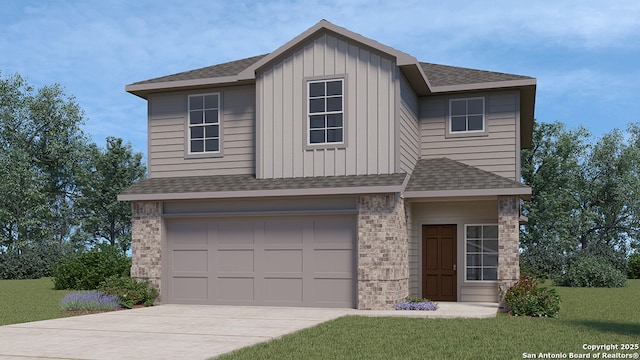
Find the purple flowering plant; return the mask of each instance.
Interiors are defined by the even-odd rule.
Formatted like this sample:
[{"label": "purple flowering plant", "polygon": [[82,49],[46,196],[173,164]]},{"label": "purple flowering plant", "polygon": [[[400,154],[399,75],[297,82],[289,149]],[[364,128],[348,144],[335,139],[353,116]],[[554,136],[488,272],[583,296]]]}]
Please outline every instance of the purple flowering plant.
[{"label": "purple flowering plant", "polygon": [[415,310],[430,311],[434,311],[438,309],[438,304],[422,298],[413,298],[409,297],[397,304],[395,310]]},{"label": "purple flowering plant", "polygon": [[121,304],[119,298],[115,295],[108,295],[98,291],[79,291],[77,292],[72,292],[66,295],[61,301],[61,305],[62,309],[67,311],[82,310],[90,311],[105,310],[114,310],[120,308]]}]

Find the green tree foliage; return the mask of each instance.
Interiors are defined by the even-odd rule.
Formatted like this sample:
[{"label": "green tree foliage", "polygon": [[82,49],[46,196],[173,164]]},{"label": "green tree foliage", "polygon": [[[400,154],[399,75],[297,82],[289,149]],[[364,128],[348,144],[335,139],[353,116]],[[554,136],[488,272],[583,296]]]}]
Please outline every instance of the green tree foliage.
[{"label": "green tree foliage", "polygon": [[[121,139],[107,138],[107,150],[102,150],[88,140],[81,128],[84,114],[72,96],[67,96],[59,84],[34,89],[18,74],[0,78],[0,253],[0,277],[5,278],[21,278],[48,275],[50,266],[64,250],[84,250],[86,246],[104,240],[126,251],[130,245],[130,204],[117,202],[116,195],[144,175],[144,167],[141,163],[142,155],[133,153],[130,145],[123,145]],[[39,256],[48,257],[42,261],[35,261]]]},{"label": "green tree foliage", "polygon": [[585,129],[568,130],[560,123],[535,123],[533,148],[522,151],[523,181],[532,187],[532,201],[524,204],[524,212],[530,221],[523,227],[521,244],[523,251],[522,258],[523,270],[538,276],[550,277],[566,270],[567,258],[579,252],[602,259],[620,271],[626,271],[626,257],[630,245],[636,244],[640,230],[640,145],[640,132],[638,126],[632,124],[626,132],[614,130],[593,141]]},{"label": "green tree foliage", "polygon": [[94,242],[105,240],[111,245],[120,247],[124,251],[129,250],[131,243],[131,204],[117,201],[117,195],[123,191],[136,181],[144,177],[146,169],[142,161],[142,153],[134,153],[130,144],[123,145],[123,139],[110,137],[106,139],[106,149],[102,150],[93,145],[90,149],[91,159],[91,168],[81,187],[83,196],[77,203],[83,216],[81,228],[83,233]]},{"label": "green tree foliage", "polygon": [[128,277],[130,274],[131,258],[127,257],[124,252],[117,248],[106,244],[99,244],[90,250],[74,254],[70,254],[62,258],[53,266],[52,273],[55,289],[90,290],[97,289],[100,283],[113,276],[120,277]]}]

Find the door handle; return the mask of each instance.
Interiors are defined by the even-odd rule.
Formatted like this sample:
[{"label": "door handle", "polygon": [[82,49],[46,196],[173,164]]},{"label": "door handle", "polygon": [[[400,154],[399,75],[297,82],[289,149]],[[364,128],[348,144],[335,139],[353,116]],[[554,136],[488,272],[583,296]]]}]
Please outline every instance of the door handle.
[{"label": "door handle", "polygon": [[455,263],[453,266],[453,270],[454,272],[457,271],[457,266]]}]

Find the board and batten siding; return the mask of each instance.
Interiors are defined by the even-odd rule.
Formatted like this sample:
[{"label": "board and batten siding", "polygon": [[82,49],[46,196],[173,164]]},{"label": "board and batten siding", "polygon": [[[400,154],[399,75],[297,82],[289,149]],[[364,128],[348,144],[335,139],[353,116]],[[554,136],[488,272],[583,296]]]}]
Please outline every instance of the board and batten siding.
[{"label": "board and batten siding", "polygon": [[[394,119],[396,112],[396,84],[399,72],[393,59],[368,48],[334,35],[328,31],[309,40],[257,74],[257,155],[256,174],[258,178],[277,178],[375,174],[394,173],[396,168],[395,160],[396,134]],[[305,124],[307,120],[306,109],[306,82],[310,79],[327,79],[344,78],[345,83],[344,98],[344,116],[346,146],[331,148],[309,148],[306,143]]]},{"label": "board and batten siding", "polygon": [[400,76],[400,98],[399,121],[400,119],[399,128],[399,172],[402,172],[411,174],[420,155],[420,132],[418,122],[418,99],[415,93],[407,81],[404,76]]},{"label": "board and batten siding", "polygon": [[[188,92],[178,92],[153,94],[148,98],[149,118],[148,125],[149,137],[148,174],[150,178],[188,176],[222,175],[235,174],[255,174],[255,90],[253,86],[238,86],[212,89],[205,89]],[[222,125],[222,143],[223,157],[185,158],[187,110],[187,101],[188,95],[209,93],[220,92],[222,109],[221,117]]]},{"label": "board and batten siding", "polygon": [[420,120],[421,154],[424,159],[446,157],[496,174],[519,182],[520,177],[519,110],[519,93],[515,91],[504,91],[506,92],[473,93],[463,96],[456,95],[456,98],[485,97],[485,111],[487,131],[487,136],[451,137],[446,137],[446,130],[450,96],[439,96],[420,98]]}]

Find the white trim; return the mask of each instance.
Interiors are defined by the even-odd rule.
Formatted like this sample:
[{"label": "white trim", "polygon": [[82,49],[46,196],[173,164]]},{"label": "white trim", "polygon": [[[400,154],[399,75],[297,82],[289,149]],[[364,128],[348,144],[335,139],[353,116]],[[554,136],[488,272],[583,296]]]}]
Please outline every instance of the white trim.
[{"label": "white trim", "polygon": [[[447,121],[447,136],[450,137],[461,136],[465,136],[484,135],[488,133],[487,124],[486,98],[483,96],[478,96],[475,97],[450,98],[449,101]],[[465,127],[466,125],[467,130],[459,131],[453,131],[453,126],[452,103],[458,101],[464,101],[466,105],[466,111],[465,115],[466,121]],[[482,115],[482,130],[468,130],[469,124],[469,117],[472,115]],[[475,100],[482,100],[482,109],[481,113],[477,114],[476,113],[472,114],[469,113],[468,106],[469,102]]]},{"label": "white trim", "polygon": [[[223,124],[222,93],[220,92],[212,92],[208,93],[188,94],[187,99],[186,131],[185,138],[187,143],[185,149],[185,157],[189,158],[196,157],[222,156],[223,142]],[[217,138],[218,142],[218,149],[215,151],[206,151],[206,137],[204,133],[206,125],[206,120],[204,117],[204,113],[207,109],[204,104],[205,100],[205,97],[215,95],[217,99],[217,106],[215,109],[217,112],[217,123],[210,123],[210,125],[218,125],[218,134]],[[203,103],[203,123],[194,125],[193,127],[203,127],[203,151],[197,152],[193,152],[191,149],[191,132],[192,126],[190,116],[191,118],[191,99],[197,97],[202,97]],[[212,110],[215,108],[210,108],[208,109]],[[217,137],[213,137],[214,140]]]},{"label": "white trim", "polygon": [[[319,78],[305,78],[305,112],[306,116],[305,123],[306,149],[311,149],[331,147],[339,147],[341,148],[346,147],[346,129],[347,115],[345,110],[346,84],[346,76],[327,78],[323,77]],[[341,111],[326,111],[326,101],[325,104],[325,111],[320,113],[310,113],[310,102],[311,98],[310,91],[310,87],[312,83],[324,83],[326,88],[326,84],[333,81],[340,81],[342,89],[341,90]],[[326,139],[329,128],[327,124],[322,128],[325,132],[325,142],[319,143],[311,143],[310,140],[312,128],[310,123],[312,115],[330,115],[333,114],[342,114],[342,141],[338,142],[327,142]],[[328,97],[325,92],[324,98],[325,102]]]},{"label": "white trim", "polygon": [[[483,226],[481,227],[490,226],[494,226],[498,228],[498,223],[488,223],[486,224],[464,224],[463,231],[463,249],[464,247],[463,260],[464,264],[463,271],[463,279],[464,283],[473,284],[478,284],[497,283],[499,280],[468,280],[467,277],[467,228],[471,226]],[[496,235],[496,241],[498,241],[498,250],[495,251],[499,258],[499,232]],[[497,277],[498,266],[497,264],[496,269],[496,275]],[[482,265],[479,269],[485,269]],[[482,240],[484,240],[484,236],[483,234]]]}]

